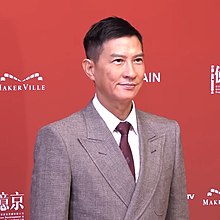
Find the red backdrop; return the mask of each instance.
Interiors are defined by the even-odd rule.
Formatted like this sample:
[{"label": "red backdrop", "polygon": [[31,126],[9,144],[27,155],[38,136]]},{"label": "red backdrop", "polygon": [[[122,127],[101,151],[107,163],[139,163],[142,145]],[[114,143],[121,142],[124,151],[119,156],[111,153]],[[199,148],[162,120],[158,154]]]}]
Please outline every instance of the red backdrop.
[{"label": "red backdrop", "polygon": [[[219,82],[220,74],[218,70],[220,63],[220,31],[219,27],[220,17],[219,9],[220,5],[219,0],[202,0],[198,1],[182,0],[165,0],[116,1],[104,2],[100,0],[71,1],[67,0],[60,1],[52,0],[18,0],[5,1],[1,0],[0,5],[0,138],[0,219],[13,215],[29,220],[29,198],[31,175],[33,164],[33,151],[37,130],[44,125],[64,117],[84,107],[93,95],[94,89],[92,84],[82,71],[81,62],[84,57],[82,42],[84,35],[92,23],[104,17],[115,15],[128,19],[143,34],[145,51],[146,73],[149,82],[145,82],[141,91],[136,100],[138,108],[177,120],[181,124],[183,148],[186,166],[188,195],[191,220],[220,220],[220,183],[219,168],[220,142],[219,138],[220,106]],[[211,65],[213,65],[213,94],[211,94]],[[154,82],[149,77],[153,73],[161,79]],[[26,78],[35,73],[39,73],[40,77]],[[216,189],[212,194],[206,195],[212,189]]]}]

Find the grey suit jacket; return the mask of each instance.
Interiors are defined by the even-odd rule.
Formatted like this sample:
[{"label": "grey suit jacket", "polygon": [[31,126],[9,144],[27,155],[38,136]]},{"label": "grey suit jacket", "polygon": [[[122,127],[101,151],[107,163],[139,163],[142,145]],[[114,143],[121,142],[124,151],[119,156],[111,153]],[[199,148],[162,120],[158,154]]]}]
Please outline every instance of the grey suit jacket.
[{"label": "grey suit jacket", "polygon": [[139,178],[136,184],[125,160],[113,136],[100,116],[95,109],[91,102],[85,109],[62,120],[51,124],[41,129],[38,134],[34,154],[34,165],[31,190],[31,220],[110,220],[185,220],[189,219],[188,208],[186,197],[186,189],[184,165],[180,140],[180,136],[179,127],[176,122],[137,110],[138,129],[140,136],[140,152],[141,162]]}]

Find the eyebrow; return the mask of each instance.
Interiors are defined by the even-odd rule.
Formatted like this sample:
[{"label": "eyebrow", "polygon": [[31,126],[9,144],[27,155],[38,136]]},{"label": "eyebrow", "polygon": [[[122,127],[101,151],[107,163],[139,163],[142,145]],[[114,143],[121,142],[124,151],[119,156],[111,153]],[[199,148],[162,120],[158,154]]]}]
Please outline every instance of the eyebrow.
[{"label": "eyebrow", "polygon": [[[115,57],[119,57],[126,58],[126,56],[121,54],[114,53],[110,55],[110,56],[114,58]],[[144,53],[142,52],[142,53],[137,54],[133,57],[144,57]]]}]

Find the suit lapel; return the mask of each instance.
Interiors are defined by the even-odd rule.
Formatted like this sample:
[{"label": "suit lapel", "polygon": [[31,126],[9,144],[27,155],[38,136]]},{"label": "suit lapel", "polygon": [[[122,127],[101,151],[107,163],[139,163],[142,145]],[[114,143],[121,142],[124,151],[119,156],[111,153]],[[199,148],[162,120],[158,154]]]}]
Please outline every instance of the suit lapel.
[{"label": "suit lapel", "polygon": [[165,140],[165,135],[158,136],[154,133],[146,120],[146,118],[142,120],[140,115],[137,114],[138,118],[137,117],[138,123],[138,129],[140,140],[140,151],[141,161],[140,172],[139,176],[134,193],[133,194],[132,199],[126,214],[125,220],[133,219],[133,220],[137,219],[141,216],[145,209],[149,204],[152,198],[157,186],[161,174],[162,168],[163,148]]},{"label": "suit lapel", "polygon": [[112,189],[124,203],[127,206],[129,206],[131,198],[135,188],[135,185],[133,177],[125,160],[122,153],[119,148],[113,136],[102,119],[93,106],[91,102],[83,112],[85,118],[87,129],[87,138],[79,138],[79,140],[86,151],[95,164],[97,168],[111,187]]}]

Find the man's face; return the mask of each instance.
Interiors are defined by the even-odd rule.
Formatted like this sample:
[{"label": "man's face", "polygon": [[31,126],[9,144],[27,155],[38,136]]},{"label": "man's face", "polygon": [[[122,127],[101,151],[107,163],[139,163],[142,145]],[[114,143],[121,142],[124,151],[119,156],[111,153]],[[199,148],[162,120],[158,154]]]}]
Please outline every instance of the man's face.
[{"label": "man's face", "polygon": [[136,95],[141,87],[143,80],[145,70],[143,52],[142,47],[140,42],[136,36],[132,36],[130,37],[123,37],[110,40],[104,43],[100,54],[98,60],[94,63],[93,72],[93,76],[92,80],[94,80],[96,88],[96,93],[99,100],[103,105],[107,105],[123,103],[127,103],[131,101]]}]

